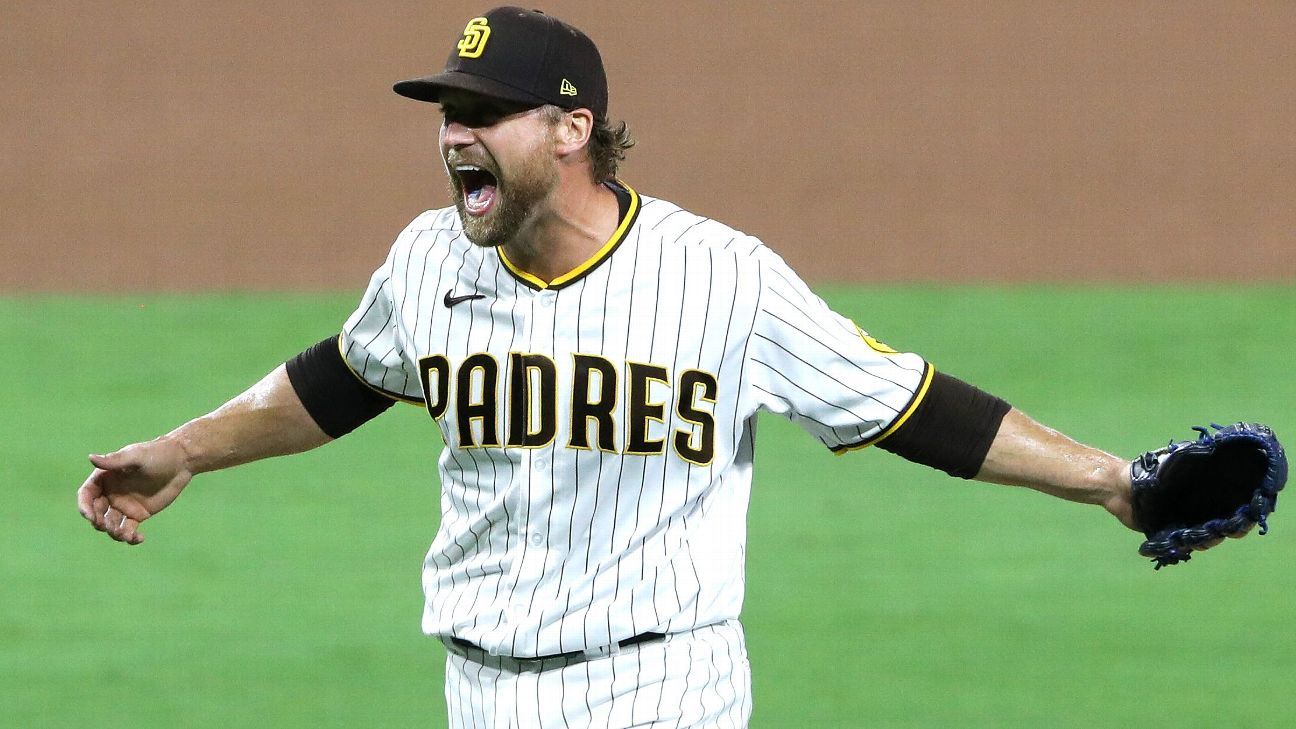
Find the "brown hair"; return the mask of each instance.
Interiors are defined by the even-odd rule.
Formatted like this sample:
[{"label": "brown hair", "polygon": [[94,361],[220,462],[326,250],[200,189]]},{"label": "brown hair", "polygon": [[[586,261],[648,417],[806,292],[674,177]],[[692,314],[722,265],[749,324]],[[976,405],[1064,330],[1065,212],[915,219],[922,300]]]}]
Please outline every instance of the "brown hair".
[{"label": "brown hair", "polygon": [[601,183],[616,179],[619,162],[624,160],[626,151],[637,143],[624,121],[614,124],[605,119],[596,120],[589,144],[589,154],[592,164],[595,181]]}]

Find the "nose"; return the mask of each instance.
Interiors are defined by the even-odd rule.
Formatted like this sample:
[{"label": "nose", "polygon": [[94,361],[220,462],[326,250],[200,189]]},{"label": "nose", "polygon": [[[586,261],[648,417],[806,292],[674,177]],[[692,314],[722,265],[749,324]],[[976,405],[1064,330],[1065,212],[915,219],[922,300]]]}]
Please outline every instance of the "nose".
[{"label": "nose", "polygon": [[448,148],[456,148],[471,145],[475,140],[471,129],[463,124],[455,121],[445,121],[442,126],[441,131],[441,136],[442,146]]}]

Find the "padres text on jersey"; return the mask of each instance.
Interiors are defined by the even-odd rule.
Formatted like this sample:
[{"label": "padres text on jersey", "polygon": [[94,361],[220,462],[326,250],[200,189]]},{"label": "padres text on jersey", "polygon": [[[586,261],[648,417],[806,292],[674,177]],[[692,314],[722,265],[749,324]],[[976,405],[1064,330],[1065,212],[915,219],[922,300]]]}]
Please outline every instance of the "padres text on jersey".
[{"label": "padres text on jersey", "polygon": [[550,283],[514,268],[500,250],[470,244],[453,208],[425,212],[401,233],[338,340],[348,363],[365,383],[391,397],[423,405],[446,443],[439,460],[443,519],[425,561],[425,632],[460,637],[493,652],[514,656],[548,655],[604,645],[649,631],[673,633],[737,618],[743,599],[745,544],[756,414],[763,409],[790,418],[832,450],[872,443],[915,408],[932,370],[920,357],[880,347],[849,320],[834,313],[772,252],[754,237],[621,186],[625,214],[617,233],[587,263]]}]

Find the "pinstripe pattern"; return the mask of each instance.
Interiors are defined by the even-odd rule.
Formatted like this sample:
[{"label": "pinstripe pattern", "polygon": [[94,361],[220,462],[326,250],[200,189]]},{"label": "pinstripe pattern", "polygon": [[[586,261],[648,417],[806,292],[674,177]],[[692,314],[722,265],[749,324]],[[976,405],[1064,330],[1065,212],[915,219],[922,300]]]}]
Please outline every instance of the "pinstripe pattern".
[{"label": "pinstripe pattern", "polygon": [[652,729],[740,729],[746,726],[751,713],[749,665],[741,626],[734,620],[672,635],[667,641],[628,648],[615,655],[559,667],[535,669],[490,656],[478,661],[450,645],[447,658],[445,691],[451,729]]},{"label": "pinstripe pattern", "polygon": [[[637,218],[610,254],[561,287],[541,289],[510,272],[497,251],[469,244],[453,209],[426,212],[401,233],[344,330],[339,343],[348,363],[363,381],[396,399],[450,403],[436,421],[446,444],[440,458],[441,524],[424,562],[424,632],[462,638],[500,656],[535,657],[603,646],[645,632],[679,633],[737,620],[743,600],[746,527],[756,413],[763,409],[791,418],[830,449],[869,443],[914,405],[928,365],[915,354],[881,354],[866,343],[853,322],[834,313],[771,251],[756,239],[659,199],[641,197]],[[508,380],[510,352],[544,356],[556,367],[556,436],[544,447],[485,447],[493,431],[504,444],[510,396],[528,392],[536,412],[540,396]],[[603,357],[615,371],[614,450],[570,448],[575,353]],[[468,418],[462,435],[456,396],[463,361],[484,352],[497,364],[493,414]],[[630,362],[665,374],[663,382],[649,381],[646,401],[663,404],[660,420],[645,420],[645,441],[664,441],[663,453],[630,454]],[[692,400],[714,423],[714,452],[709,462],[691,462],[673,439],[679,431],[689,448],[706,441],[697,417],[681,407],[681,375],[694,369],[717,382],[714,401]],[[496,726],[482,714],[489,668],[474,664],[457,668],[463,681],[448,698],[469,716],[475,710],[482,726]],[[418,362],[436,355],[449,362],[451,393],[423,392]],[[479,368],[468,377],[469,402],[482,402],[486,374]],[[725,661],[710,655],[687,665],[695,672]],[[485,297],[446,307],[445,293]],[[528,692],[520,689],[510,701],[525,702]]]}]

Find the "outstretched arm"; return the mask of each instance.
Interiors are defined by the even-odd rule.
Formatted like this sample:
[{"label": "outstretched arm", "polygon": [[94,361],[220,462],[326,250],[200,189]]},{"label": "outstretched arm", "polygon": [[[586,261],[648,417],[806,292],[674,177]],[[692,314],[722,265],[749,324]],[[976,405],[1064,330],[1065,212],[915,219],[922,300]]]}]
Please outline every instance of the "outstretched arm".
[{"label": "outstretched arm", "polygon": [[1136,528],[1132,510],[1129,462],[1115,455],[1081,444],[1035,421],[1006,402],[953,377],[937,372],[925,397],[891,437],[879,442],[879,447],[916,462],[943,470],[959,477],[1031,488],[1070,501],[1100,505],[1128,527]]},{"label": "outstretched arm", "polygon": [[1100,505],[1129,528],[1136,529],[1132,513],[1129,462],[1117,456],[1079,443],[1066,436],[1035,421],[1014,407],[1005,415],[976,476],[977,480],[1009,485],[1024,486],[1061,498],[1077,502]]},{"label": "outstretched arm", "polygon": [[129,445],[109,454],[89,456],[94,469],[77,493],[79,511],[93,526],[118,541],[139,545],[144,539],[138,525],[168,506],[198,473],[226,468],[265,458],[310,450],[332,440],[307,413],[282,364],[252,387],[209,414],[199,417],[154,440]]}]

